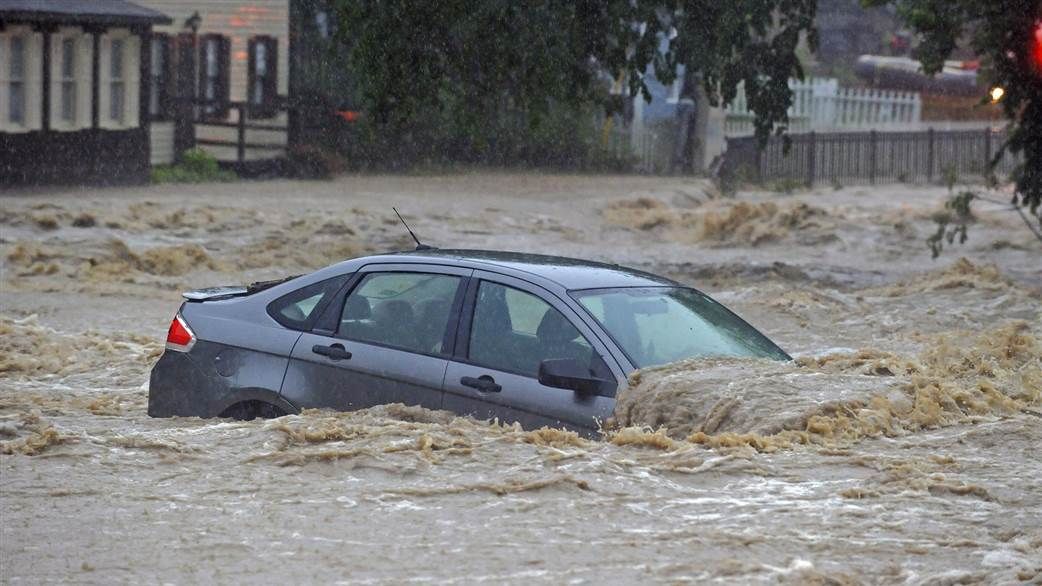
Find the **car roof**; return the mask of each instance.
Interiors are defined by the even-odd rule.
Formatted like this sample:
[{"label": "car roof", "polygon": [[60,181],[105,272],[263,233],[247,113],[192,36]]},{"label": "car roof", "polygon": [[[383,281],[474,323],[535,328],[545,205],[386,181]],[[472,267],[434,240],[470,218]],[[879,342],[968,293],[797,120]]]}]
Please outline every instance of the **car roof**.
[{"label": "car roof", "polygon": [[520,272],[538,276],[568,290],[618,287],[679,286],[677,282],[657,275],[618,265],[565,257],[515,252],[459,249],[429,249],[380,255],[366,258],[366,262],[407,262],[444,263],[486,270],[507,269],[507,272]]}]

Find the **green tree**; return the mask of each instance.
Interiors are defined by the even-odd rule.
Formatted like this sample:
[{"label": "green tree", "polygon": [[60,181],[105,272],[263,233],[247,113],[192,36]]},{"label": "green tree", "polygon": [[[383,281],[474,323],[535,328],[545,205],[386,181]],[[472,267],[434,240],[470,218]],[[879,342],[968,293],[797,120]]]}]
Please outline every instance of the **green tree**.
[{"label": "green tree", "polygon": [[[556,108],[619,110],[622,101],[608,90],[614,81],[628,84],[631,94],[650,98],[643,76],[650,67],[663,82],[672,83],[678,63],[698,73],[712,102],[733,100],[739,83],[744,82],[750,106],[757,112],[756,133],[765,142],[772,131],[784,131],[792,96],[787,84],[790,76],[803,77],[795,50],[803,38],[814,44],[813,20],[817,0],[653,0],[550,0],[519,2],[512,0],[446,0],[420,3],[411,0],[337,0],[340,39],[350,45],[349,62],[359,86],[361,105],[382,133],[399,134],[435,119],[458,130],[465,137],[478,137],[495,119],[511,115],[536,125]],[[488,147],[484,138],[468,145],[475,150]]]},{"label": "green tree", "polygon": [[[943,63],[959,45],[969,46],[982,60],[982,73],[989,87],[1002,87],[1005,93],[1000,103],[1010,123],[1009,137],[996,156],[996,161],[1007,151],[1020,156],[1022,162],[1013,173],[1016,190],[1011,203],[1022,215],[1025,208],[1042,227],[1042,40],[1039,36],[1042,25],[1042,0],[862,0],[865,6],[893,5],[905,22],[919,34],[921,40],[915,52],[926,73],[935,73],[941,70]],[[954,207],[963,210],[963,216],[969,215],[969,200],[963,192]],[[1035,234],[1039,233],[1025,215],[1025,221]],[[965,240],[965,228],[958,235]],[[945,226],[939,226],[939,233],[943,233]]]}]

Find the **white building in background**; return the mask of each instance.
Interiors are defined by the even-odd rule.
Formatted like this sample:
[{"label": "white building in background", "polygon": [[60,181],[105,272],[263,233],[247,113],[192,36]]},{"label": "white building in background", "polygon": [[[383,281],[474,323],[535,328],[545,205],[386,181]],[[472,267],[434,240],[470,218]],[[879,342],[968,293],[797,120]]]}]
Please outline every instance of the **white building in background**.
[{"label": "white building in background", "polygon": [[[151,163],[157,165],[173,163],[178,152],[195,142],[221,160],[235,160],[236,146],[209,143],[237,141],[238,104],[245,104],[246,120],[251,124],[284,129],[280,130],[249,129],[246,142],[285,145],[287,138],[288,114],[282,105],[289,91],[289,0],[139,0],[141,4],[173,17],[170,23],[154,27],[150,86],[154,89],[148,111],[151,124]],[[204,101],[191,115],[201,123],[192,130],[195,141],[183,130],[180,136],[176,125],[178,98],[194,98]],[[247,157],[270,157],[274,153],[248,149]]]},{"label": "white building in background", "polygon": [[101,182],[108,183],[147,181],[149,166],[148,117],[142,106],[149,100],[148,67],[150,61],[147,42],[154,26],[172,22],[163,13],[122,0],[3,0],[0,4],[0,184]]}]

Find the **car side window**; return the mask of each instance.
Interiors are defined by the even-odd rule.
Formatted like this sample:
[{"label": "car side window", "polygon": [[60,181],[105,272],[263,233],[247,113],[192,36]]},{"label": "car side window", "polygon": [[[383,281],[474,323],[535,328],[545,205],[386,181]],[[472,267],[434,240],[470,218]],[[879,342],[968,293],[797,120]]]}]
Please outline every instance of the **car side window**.
[{"label": "car side window", "polygon": [[536,295],[511,287],[488,281],[482,281],[477,292],[469,341],[468,360],[477,365],[537,378],[540,362],[549,359],[573,358],[590,367],[592,373],[611,378],[608,368],[583,335],[563,314]]},{"label": "car side window", "polygon": [[306,330],[311,326],[312,318],[317,317],[316,308],[336,293],[346,281],[349,276],[339,276],[306,286],[285,295],[270,303],[267,308],[269,315],[282,325],[288,328],[300,330]]},{"label": "car side window", "polygon": [[452,307],[461,279],[456,276],[427,273],[390,272],[367,274],[345,300],[337,336],[348,339],[385,345],[423,354],[438,354],[443,352],[443,342],[452,311]]}]

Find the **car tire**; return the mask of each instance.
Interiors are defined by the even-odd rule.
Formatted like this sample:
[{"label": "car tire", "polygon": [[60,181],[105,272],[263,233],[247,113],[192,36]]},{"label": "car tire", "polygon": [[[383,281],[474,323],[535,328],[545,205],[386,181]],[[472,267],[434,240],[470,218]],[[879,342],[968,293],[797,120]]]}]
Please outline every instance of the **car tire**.
[{"label": "car tire", "polygon": [[270,419],[280,417],[286,415],[285,411],[274,405],[261,401],[244,401],[230,406],[221,413],[220,417],[248,421],[259,418],[264,419]]}]

